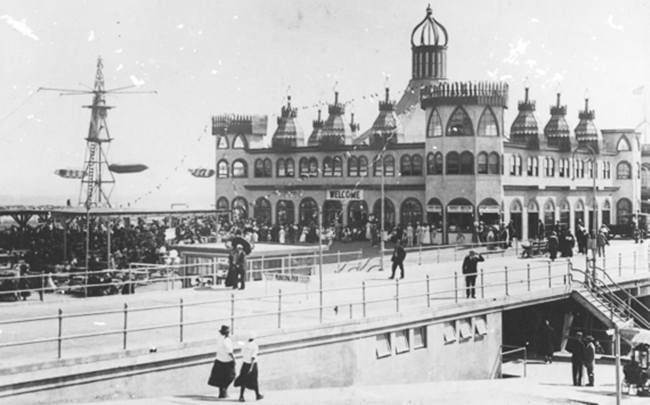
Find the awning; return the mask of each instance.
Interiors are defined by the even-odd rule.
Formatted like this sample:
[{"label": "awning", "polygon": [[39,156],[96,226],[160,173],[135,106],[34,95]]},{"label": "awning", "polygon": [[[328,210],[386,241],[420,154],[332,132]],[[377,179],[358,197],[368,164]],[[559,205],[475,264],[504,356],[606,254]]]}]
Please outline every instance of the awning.
[{"label": "awning", "polygon": [[650,330],[635,328],[621,328],[620,331],[621,338],[627,342],[633,347],[639,344],[644,343],[650,345]]}]

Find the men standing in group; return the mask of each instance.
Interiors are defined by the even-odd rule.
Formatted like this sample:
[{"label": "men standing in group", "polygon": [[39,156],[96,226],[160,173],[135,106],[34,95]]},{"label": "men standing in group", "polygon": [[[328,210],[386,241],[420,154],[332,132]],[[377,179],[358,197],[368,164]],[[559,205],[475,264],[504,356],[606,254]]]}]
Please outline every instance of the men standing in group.
[{"label": "men standing in group", "polygon": [[576,386],[581,386],[583,377],[583,369],[585,358],[585,346],[583,340],[583,336],[582,332],[577,332],[575,337],[570,337],[567,344],[567,349],[571,354],[573,385]]},{"label": "men standing in group", "polygon": [[466,284],[466,294],[467,298],[475,298],[475,288],[477,273],[477,262],[483,262],[484,258],[479,254],[473,250],[470,250],[468,256],[466,256],[463,262],[462,268],[462,272],[465,276]]},{"label": "men standing in group", "polygon": [[397,267],[399,267],[401,272],[401,279],[405,278],[404,277],[404,268],[403,263],[406,255],[406,251],[404,249],[401,245],[401,242],[398,238],[391,258],[392,264],[392,273],[389,279],[394,279]]}]

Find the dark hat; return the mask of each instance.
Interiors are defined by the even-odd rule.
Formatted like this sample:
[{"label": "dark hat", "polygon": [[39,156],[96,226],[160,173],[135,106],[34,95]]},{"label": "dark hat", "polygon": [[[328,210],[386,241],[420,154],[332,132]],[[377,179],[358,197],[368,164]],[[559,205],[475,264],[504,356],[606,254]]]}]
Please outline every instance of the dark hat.
[{"label": "dark hat", "polygon": [[223,334],[228,333],[230,333],[230,327],[226,325],[222,325],[220,330],[219,332]]}]

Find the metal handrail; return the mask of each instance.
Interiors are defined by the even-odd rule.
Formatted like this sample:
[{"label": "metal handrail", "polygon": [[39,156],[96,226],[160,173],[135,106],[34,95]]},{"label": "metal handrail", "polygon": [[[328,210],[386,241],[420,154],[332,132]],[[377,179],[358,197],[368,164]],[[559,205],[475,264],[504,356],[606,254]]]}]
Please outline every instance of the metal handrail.
[{"label": "metal handrail", "polygon": [[[524,368],[524,376],[522,377],[526,378],[527,376],[527,346],[523,346],[519,347],[520,346],[504,345],[503,344],[500,346],[501,356],[501,361],[503,364],[503,356],[506,355],[515,353],[523,351],[524,355],[523,370]],[[511,348],[513,349],[508,351],[504,352],[503,353],[503,348]]]},{"label": "metal handrail", "polygon": [[[631,294],[625,289],[613,280],[611,276],[603,269],[596,267],[595,266],[595,270],[599,270],[603,274],[606,276],[610,283],[614,285],[618,290],[623,292],[627,298],[635,302],[650,315],[650,309],[641,301]],[[645,320],[643,317],[640,318]]]}]

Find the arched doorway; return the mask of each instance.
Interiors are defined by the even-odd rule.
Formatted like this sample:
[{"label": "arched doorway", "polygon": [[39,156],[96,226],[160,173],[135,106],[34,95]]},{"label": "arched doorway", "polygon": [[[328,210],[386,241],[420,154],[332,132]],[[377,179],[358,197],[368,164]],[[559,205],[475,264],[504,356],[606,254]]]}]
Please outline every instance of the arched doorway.
[{"label": "arched doorway", "polygon": [[318,206],[316,202],[313,198],[308,197],[301,200],[299,207],[299,224],[302,226],[308,226],[313,225],[317,227],[318,225]]},{"label": "arched doorway", "polygon": [[290,200],[279,200],[276,206],[276,224],[282,225],[293,224],[295,219],[295,211],[294,202]]},{"label": "arched doorway", "polygon": [[619,199],[616,205],[617,209],[616,213],[617,217],[617,224],[624,224],[630,221],[629,216],[632,212],[632,204],[630,200],[625,198],[621,198],[623,199]]},{"label": "arched doorway", "polygon": [[611,223],[611,204],[609,200],[605,200],[603,204],[602,215],[602,223],[607,225]]},{"label": "arched doorway", "polygon": [[523,223],[522,214],[522,206],[521,202],[517,199],[516,199],[511,202],[510,209],[510,219],[514,225],[515,231],[515,236],[518,240],[522,240],[522,227]]},{"label": "arched doorway", "polygon": [[528,215],[527,213],[528,233],[528,239],[536,239],[540,236],[539,233],[539,207],[537,202],[533,199],[528,201],[527,207]]},{"label": "arched doorway", "polygon": [[326,200],[323,205],[323,226],[326,227],[333,226],[338,223],[341,224],[341,217],[343,209],[341,201],[337,200]]},{"label": "arched doorway", "polygon": [[400,217],[401,223],[408,227],[409,223],[415,229],[417,224],[420,223],[421,225],[423,218],[423,211],[421,203],[417,199],[413,198],[408,198],[401,204],[400,211]]},{"label": "arched doorway", "polygon": [[446,215],[447,233],[446,231],[447,238],[446,239],[447,243],[470,243],[472,240],[474,225],[474,206],[470,201],[464,198],[457,198],[452,200],[451,200],[447,206]]},{"label": "arched doorway", "polygon": [[229,219],[230,206],[227,198],[225,197],[220,197],[217,201],[216,207],[218,212],[217,216],[218,220],[218,223],[222,224],[223,223],[227,223]]},{"label": "arched doorway", "polygon": [[347,224],[350,229],[356,229],[354,228],[364,229],[368,221],[368,207],[366,202],[358,200],[356,201],[351,201],[348,205],[348,219]]},{"label": "arched doorway", "polygon": [[245,198],[241,197],[236,197],[232,202],[232,206],[233,222],[236,223],[241,220],[248,218],[248,204]]},{"label": "arched doorway", "polygon": [[569,202],[564,198],[559,205],[559,209],[560,213],[559,220],[562,231],[566,231],[570,226],[570,206]]},{"label": "arched doorway", "polygon": [[442,208],[442,204],[440,200],[436,198],[431,198],[428,202],[426,207],[426,211],[427,215],[426,221],[431,231],[430,239],[432,244],[442,244],[443,242],[442,222],[443,220],[442,216],[443,212]]},{"label": "arched doorway", "polygon": [[545,229],[547,234],[555,229],[555,205],[552,199],[548,199],[544,205],[544,221]]},{"label": "arched doorway", "polygon": [[574,229],[578,229],[578,225],[581,221],[584,227],[584,202],[580,198],[575,204],[574,210],[575,214],[574,225]]},{"label": "arched doorway", "polygon": [[[395,209],[394,205],[390,199],[384,197],[384,221],[385,229],[391,232],[395,225]],[[373,214],[374,218],[381,218],[381,199],[377,199],[373,206]]]},{"label": "arched doorway", "polygon": [[482,200],[478,207],[479,221],[483,222],[487,226],[494,226],[498,227],[500,224],[500,206],[493,198],[487,198]]},{"label": "arched doorway", "polygon": [[258,224],[271,224],[272,218],[272,209],[270,201],[263,197],[261,197],[256,200],[254,207],[254,217]]}]

